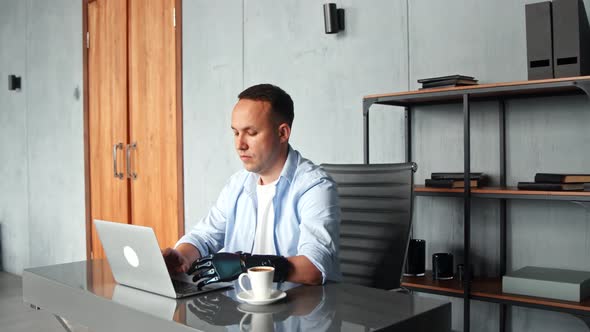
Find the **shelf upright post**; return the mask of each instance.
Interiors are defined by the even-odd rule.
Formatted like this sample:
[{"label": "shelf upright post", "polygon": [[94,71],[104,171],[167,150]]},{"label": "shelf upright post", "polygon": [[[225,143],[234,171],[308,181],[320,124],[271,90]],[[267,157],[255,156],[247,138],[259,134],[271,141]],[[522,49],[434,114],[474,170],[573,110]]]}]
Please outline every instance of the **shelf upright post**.
[{"label": "shelf upright post", "polygon": [[369,164],[369,110],[375,99],[364,98],[363,101],[363,147],[364,145],[363,154],[364,164]]},{"label": "shelf upright post", "polygon": [[[406,144],[405,147],[406,149],[405,154],[406,158],[406,162],[412,162],[412,136],[411,107],[407,105],[404,109],[405,121],[405,140]],[[410,231],[410,240],[414,235],[414,223],[412,223]]]},{"label": "shelf upright post", "polygon": [[[505,108],[505,101],[503,98],[499,100],[499,137],[500,159],[500,187],[506,187],[507,183],[506,178],[506,131]],[[507,200],[503,197],[500,201],[500,278],[506,274],[506,263],[507,259],[506,244],[506,221],[507,217],[506,208]],[[499,328],[500,332],[506,331],[507,305],[503,303],[504,304],[500,304],[500,317]]]},{"label": "shelf upright post", "polygon": [[464,276],[463,280],[464,300],[464,321],[463,332],[470,332],[470,304],[471,282],[470,249],[470,214],[471,206],[470,167],[470,114],[469,93],[463,94],[464,136]]},{"label": "shelf upright post", "polygon": [[406,162],[412,162],[412,150],[411,152],[412,144],[412,136],[411,107],[406,105],[404,114],[405,116],[405,129],[406,149],[405,153],[406,157]]},{"label": "shelf upright post", "polygon": [[[590,98],[590,82],[585,80],[586,81],[574,81],[573,83],[581,90],[586,94],[586,96]],[[579,317],[590,329],[590,316],[586,315],[580,316],[582,315],[578,315],[578,319]]]}]

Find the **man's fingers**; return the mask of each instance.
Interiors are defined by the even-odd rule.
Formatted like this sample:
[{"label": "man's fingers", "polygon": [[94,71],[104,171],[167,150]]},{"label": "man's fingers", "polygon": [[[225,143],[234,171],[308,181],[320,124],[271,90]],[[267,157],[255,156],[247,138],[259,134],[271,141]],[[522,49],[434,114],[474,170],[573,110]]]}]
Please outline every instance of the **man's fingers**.
[{"label": "man's fingers", "polygon": [[212,265],[212,255],[210,255],[193,262],[192,266],[188,269],[187,273],[190,274],[194,273],[195,271],[204,267],[211,267]]},{"label": "man's fingers", "polygon": [[[214,283],[219,281],[219,277],[217,276],[211,278],[205,279],[201,281],[197,284],[197,287],[200,289],[205,286],[209,284]],[[193,277],[193,281],[197,281],[194,279]]]},{"label": "man's fingers", "polygon": [[200,290],[201,286],[198,286],[202,284],[202,282],[206,281],[212,278],[212,277],[204,279],[200,278],[198,277],[200,276],[195,275],[194,277],[193,275],[192,281],[194,282],[198,282],[196,281],[200,280],[202,281],[197,284],[197,285]]},{"label": "man's fingers", "polygon": [[173,249],[168,247],[169,248],[161,249],[161,252],[164,257],[165,255],[165,257],[170,255],[173,251]]},{"label": "man's fingers", "polygon": [[200,270],[196,270],[199,272],[193,277],[198,279],[196,280],[206,277],[216,276],[216,272],[214,268],[209,268],[211,269]]},{"label": "man's fingers", "polygon": [[199,263],[195,265],[195,269],[198,270],[207,269],[213,266],[213,265],[211,260],[207,261],[204,261]]},{"label": "man's fingers", "polygon": [[214,270],[214,269],[213,265],[211,261],[207,262],[206,262],[199,265],[195,264],[188,270],[187,274],[193,274],[197,277],[201,274],[205,272],[205,271]]},{"label": "man's fingers", "polygon": [[181,266],[179,267],[177,272],[180,273],[186,273],[188,271],[189,267],[190,267],[188,263],[184,262],[186,263],[181,264]]},{"label": "man's fingers", "polygon": [[170,268],[169,267],[169,271],[170,269],[175,273],[182,273],[186,272],[186,271],[188,267],[185,265],[177,265]]}]

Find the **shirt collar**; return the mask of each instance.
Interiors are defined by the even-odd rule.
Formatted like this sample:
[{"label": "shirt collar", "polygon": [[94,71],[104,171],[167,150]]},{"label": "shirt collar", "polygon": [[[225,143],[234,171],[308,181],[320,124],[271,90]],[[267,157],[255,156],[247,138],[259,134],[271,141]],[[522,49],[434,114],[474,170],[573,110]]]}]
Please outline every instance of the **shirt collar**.
[{"label": "shirt collar", "polygon": [[298,158],[298,154],[289,144],[288,148],[288,152],[287,159],[284,166],[279,178],[282,177],[286,178],[291,183],[293,179],[297,168]]},{"label": "shirt collar", "polygon": [[[295,175],[295,172],[297,168],[298,158],[298,152],[296,151],[289,145],[287,159],[280,174],[278,181],[277,186],[281,183],[280,179],[284,178],[291,183]],[[254,194],[256,191],[256,186],[258,182],[259,176],[254,173],[250,173],[244,185],[245,191],[249,194]]]}]

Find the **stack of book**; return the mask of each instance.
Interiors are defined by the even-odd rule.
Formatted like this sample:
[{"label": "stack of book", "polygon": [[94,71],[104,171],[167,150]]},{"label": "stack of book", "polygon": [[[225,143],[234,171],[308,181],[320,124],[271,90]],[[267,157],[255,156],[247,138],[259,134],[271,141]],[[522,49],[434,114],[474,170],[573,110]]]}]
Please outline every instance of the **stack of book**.
[{"label": "stack of book", "polygon": [[534,182],[518,182],[518,189],[523,190],[533,190],[556,191],[590,191],[590,174],[569,174],[547,173],[536,173]]},{"label": "stack of book", "polygon": [[436,77],[420,79],[416,82],[423,84],[421,89],[438,88],[450,87],[463,86],[474,85],[478,84],[474,77],[461,75],[450,75],[448,76]]},{"label": "stack of book", "polygon": [[[425,180],[425,187],[450,188],[465,188],[464,176],[464,172],[435,172],[431,174],[431,178]],[[470,187],[478,187],[482,185],[485,180],[485,173],[477,172],[475,173],[470,173]]]}]

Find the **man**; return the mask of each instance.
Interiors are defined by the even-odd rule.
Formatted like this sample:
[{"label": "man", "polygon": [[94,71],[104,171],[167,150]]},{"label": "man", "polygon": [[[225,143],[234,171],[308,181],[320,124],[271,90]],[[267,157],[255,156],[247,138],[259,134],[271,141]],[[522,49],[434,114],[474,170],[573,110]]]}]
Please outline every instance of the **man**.
[{"label": "man", "polygon": [[174,249],[167,248],[162,251],[170,272],[186,272],[194,275],[193,280],[201,280],[197,285],[202,286],[213,282],[234,280],[249,267],[263,265],[275,267],[275,282],[289,281],[306,284],[322,284],[328,279],[337,280],[341,278],[338,260],[340,213],[335,182],[325,172],[290,147],[289,142],[294,115],[292,98],[280,88],[269,84],[261,84],[250,87],[241,93],[232,113],[232,126],[236,149],[245,169],[233,175],[223,189],[216,203],[205,218],[195,225],[193,229],[179,240]]}]

